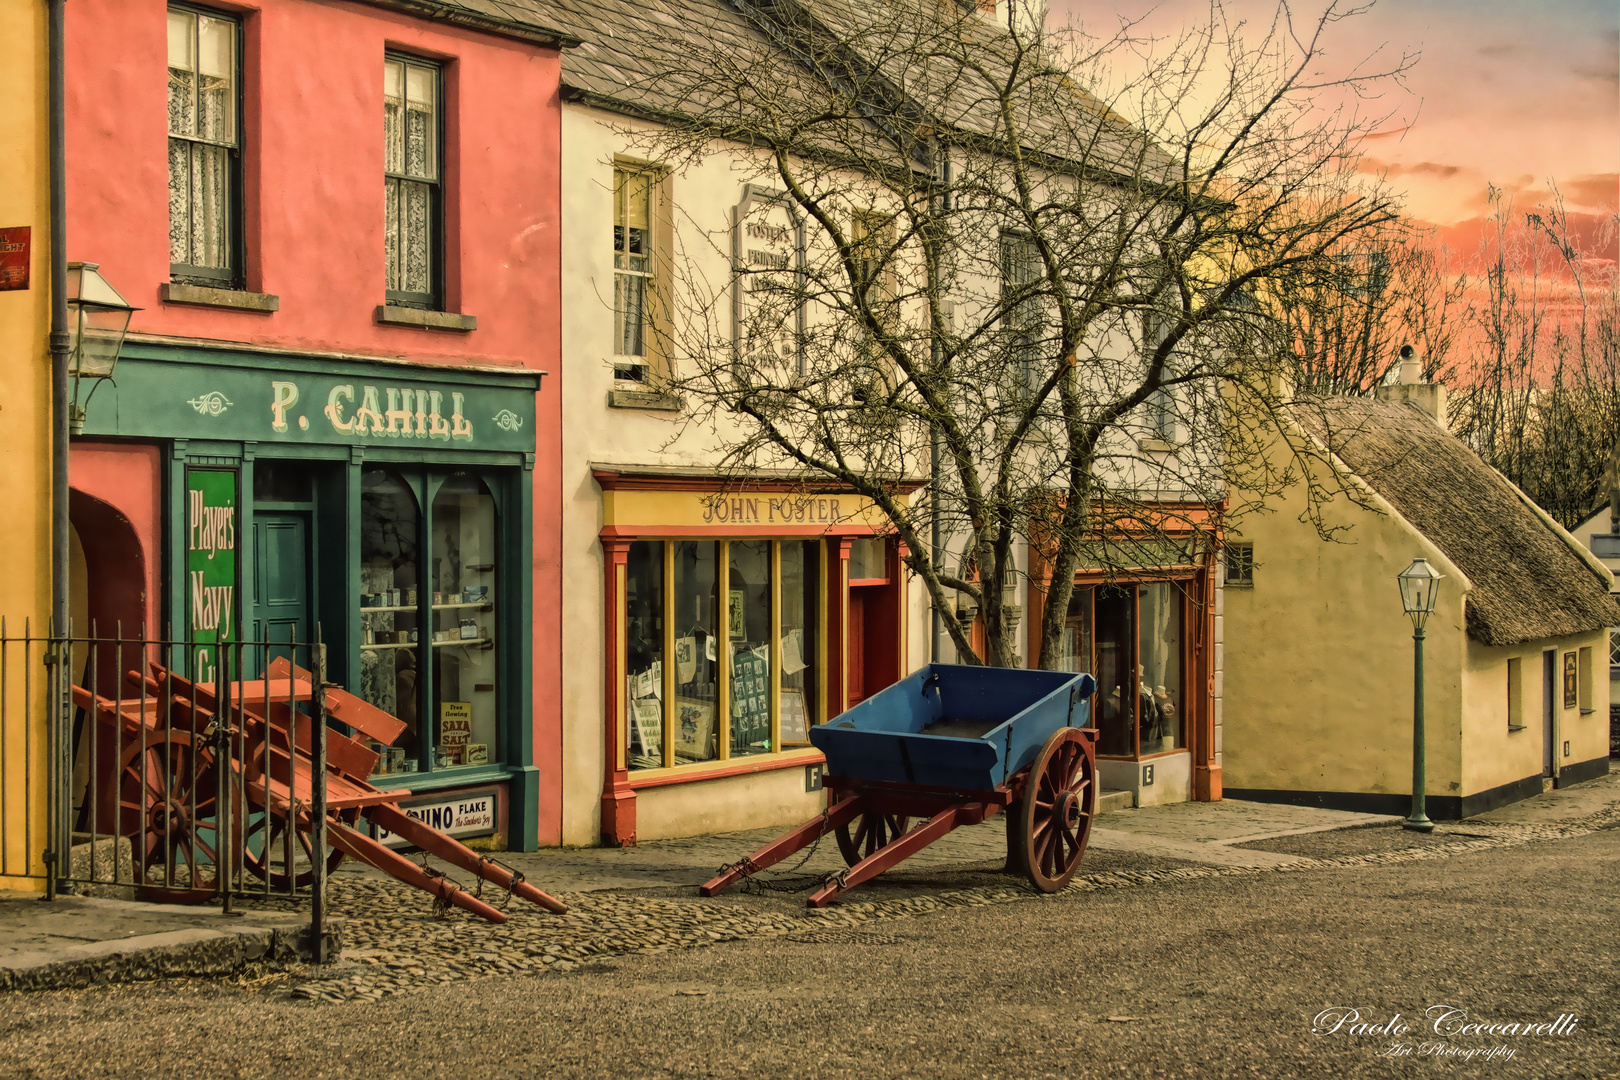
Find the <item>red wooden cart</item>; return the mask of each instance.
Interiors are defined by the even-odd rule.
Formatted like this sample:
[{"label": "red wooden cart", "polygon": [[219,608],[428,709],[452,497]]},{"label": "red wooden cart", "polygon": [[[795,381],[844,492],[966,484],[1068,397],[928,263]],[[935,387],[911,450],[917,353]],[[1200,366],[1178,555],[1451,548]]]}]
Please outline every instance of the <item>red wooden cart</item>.
[{"label": "red wooden cart", "polygon": [[[264,679],[229,683],[228,704],[222,707],[214,686],[185,678],[157,664],[126,674],[130,697],[105,698],[75,685],[74,702],[93,717],[104,753],[97,765],[99,797],[92,810],[96,831],[129,838],[138,868],[187,866],[192,885],[228,861],[233,875],[244,869],[279,892],[309,885],[315,875],[313,717],[299,708],[317,704],[317,688],[311,673],[280,657],[269,664]],[[362,816],[410,844],[559,915],[567,910],[562,903],[525,881],[519,872],[414,819],[395,805],[409,793],[380,790],[367,782],[380,757],[365,742],[390,745],[404,729],[404,722],[330,683],[320,687],[317,714],[349,725],[356,737],[326,729],[325,832],[332,851],[319,853],[331,871],[348,855],[432,894],[439,900],[500,924],[506,917],[501,911],[389,848],[356,827]],[[227,811],[229,844],[219,843],[221,810]],[[221,790],[232,791],[232,806],[222,807]]]},{"label": "red wooden cart", "polygon": [[1095,729],[1086,726],[1095,683],[1089,675],[931,664],[811,732],[811,741],[827,758],[825,785],[830,790],[828,810],[767,845],[700,887],[700,895],[711,896],[805,848],[832,831],[848,867],[808,898],[809,907],[822,907],[851,888],[878,875],[960,826],[979,823],[1004,810],[1012,815],[1008,843],[1009,861],[1041,891],[1056,892],[1072,879],[1084,852],[1096,806]]}]

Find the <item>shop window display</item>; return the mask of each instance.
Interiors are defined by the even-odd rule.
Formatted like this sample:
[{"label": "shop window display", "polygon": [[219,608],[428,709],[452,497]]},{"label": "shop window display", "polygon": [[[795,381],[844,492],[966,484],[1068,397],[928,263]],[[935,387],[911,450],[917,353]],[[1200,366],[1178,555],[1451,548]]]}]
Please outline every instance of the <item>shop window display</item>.
[{"label": "shop window display", "polygon": [[435,725],[434,762],[438,769],[484,765],[498,758],[498,687],[496,625],[497,567],[495,502],[483,482],[467,473],[456,473],[447,479],[434,497],[432,520],[432,638],[428,646],[434,661],[433,708]]},{"label": "shop window display", "polygon": [[630,768],[654,768],[664,765],[664,696],[662,661],[664,637],[664,542],[639,542],[632,545],[628,557],[626,575],[627,724]]},{"label": "shop window display", "polygon": [[416,486],[394,470],[370,469],[363,474],[361,487],[360,646],[359,695],[407,725],[377,767],[378,776],[482,766],[500,760],[497,625],[498,523],[494,498],[483,481],[467,473],[453,473],[438,484],[426,522],[427,559],[423,559],[424,523]]},{"label": "shop window display", "polygon": [[630,770],[683,765],[808,746],[808,730],[820,713],[816,680],[821,547],[820,541],[635,541],[627,552],[624,602],[626,705],[623,731]]},{"label": "shop window display", "polygon": [[819,630],[820,542],[810,541],[784,541],[780,548],[781,597],[779,719],[780,738],[783,750],[809,746],[808,731],[818,713],[816,652],[819,639]]},{"label": "shop window display", "polygon": [[1123,587],[1077,587],[1070,601],[1058,669],[1092,672],[1099,683],[1094,714],[1099,732],[1099,754],[1129,757],[1165,752],[1185,747],[1182,700],[1183,591],[1175,582],[1155,582]]},{"label": "shop window display", "polygon": [[393,744],[399,760],[390,757],[389,766],[413,773],[419,765],[421,747],[418,715],[419,575],[420,512],[416,495],[399,475],[385,470],[368,470],[363,474],[361,489],[361,573],[360,622],[362,629],[359,693],[366,701],[404,721],[406,728]]}]

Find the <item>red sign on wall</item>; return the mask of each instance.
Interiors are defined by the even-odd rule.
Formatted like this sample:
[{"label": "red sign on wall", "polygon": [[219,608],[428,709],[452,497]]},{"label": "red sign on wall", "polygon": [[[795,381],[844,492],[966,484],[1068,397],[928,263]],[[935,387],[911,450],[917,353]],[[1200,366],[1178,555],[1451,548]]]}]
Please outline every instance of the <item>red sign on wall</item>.
[{"label": "red sign on wall", "polygon": [[29,286],[31,226],[26,226],[0,228],[0,291],[26,290]]}]

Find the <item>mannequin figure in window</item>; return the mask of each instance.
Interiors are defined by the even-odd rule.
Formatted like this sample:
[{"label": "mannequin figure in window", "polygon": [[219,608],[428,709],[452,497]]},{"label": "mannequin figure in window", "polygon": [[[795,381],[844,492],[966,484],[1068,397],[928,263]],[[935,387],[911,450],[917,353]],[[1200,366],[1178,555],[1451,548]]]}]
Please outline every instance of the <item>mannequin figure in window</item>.
[{"label": "mannequin figure in window", "polygon": [[395,698],[398,719],[405,723],[405,728],[394,744],[406,750],[408,758],[414,760],[418,752],[418,727],[417,660],[414,649],[401,649],[396,653]]},{"label": "mannequin figure in window", "polygon": [[648,600],[643,597],[637,597],[632,602],[627,629],[627,657],[628,673],[634,675],[646,670],[662,653],[661,635]]}]

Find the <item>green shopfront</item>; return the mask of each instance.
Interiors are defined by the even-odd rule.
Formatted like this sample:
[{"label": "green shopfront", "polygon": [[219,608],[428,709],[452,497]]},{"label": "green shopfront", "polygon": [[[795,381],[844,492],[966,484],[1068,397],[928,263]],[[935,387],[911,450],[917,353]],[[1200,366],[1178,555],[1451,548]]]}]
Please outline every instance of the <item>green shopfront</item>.
[{"label": "green shopfront", "polygon": [[[411,791],[403,806],[463,837],[495,836],[513,848],[534,848],[542,761],[537,761],[533,706],[534,498],[538,372],[340,359],[143,343],[127,345],[113,383],[97,388],[74,452],[75,508],[106,506],[130,523],[152,564],[142,622],[165,637],[188,640],[193,673],[209,676],[219,643],[233,640],[322,642],[329,679],[406,722],[405,732],[383,755],[372,782]],[[76,520],[91,585],[142,571],[114,556]],[[148,486],[155,512],[142,516],[140,492]]]}]

